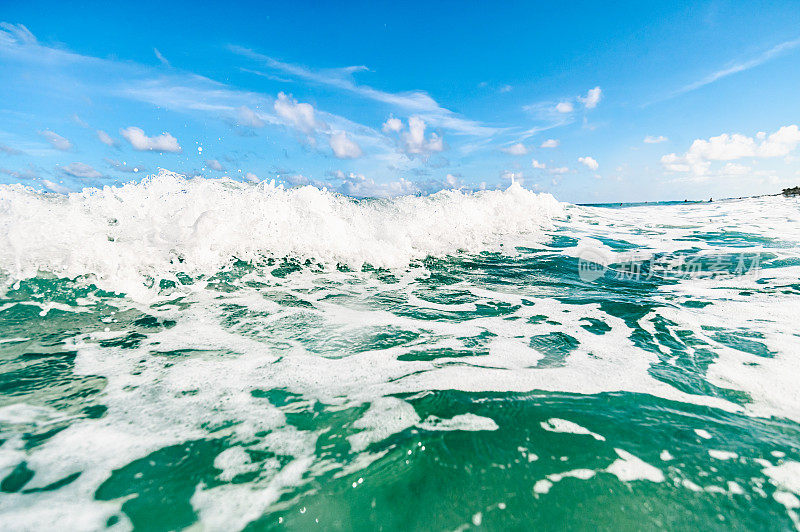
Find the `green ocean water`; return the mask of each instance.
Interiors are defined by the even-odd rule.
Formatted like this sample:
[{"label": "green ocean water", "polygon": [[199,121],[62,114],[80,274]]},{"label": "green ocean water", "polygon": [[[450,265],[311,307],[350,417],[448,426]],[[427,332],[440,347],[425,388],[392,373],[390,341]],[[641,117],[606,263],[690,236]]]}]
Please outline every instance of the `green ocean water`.
[{"label": "green ocean water", "polygon": [[[62,529],[177,530],[658,530],[789,530],[798,528],[800,481],[800,421],[797,311],[800,306],[799,204],[775,198],[703,205],[607,209],[569,206],[543,229],[540,243],[409,259],[405,267],[327,264],[308,258],[233,259],[217,272],[144,277],[149,297],[134,297],[91,273],[67,277],[43,270],[22,279],[6,272],[0,304],[0,528],[5,530]],[[607,257],[597,277],[580,274],[587,258]]]}]

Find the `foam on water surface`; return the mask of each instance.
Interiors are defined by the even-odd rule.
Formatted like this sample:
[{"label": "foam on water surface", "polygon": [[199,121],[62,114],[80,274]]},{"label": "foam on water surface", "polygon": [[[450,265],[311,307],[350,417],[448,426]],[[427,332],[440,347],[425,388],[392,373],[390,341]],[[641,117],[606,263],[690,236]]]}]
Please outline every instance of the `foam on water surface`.
[{"label": "foam on water surface", "polygon": [[[616,210],[565,205],[514,186],[505,191],[358,201],[308,187],[295,189],[179,177],[165,172],[142,183],[57,197],[14,186],[0,186],[0,264],[5,288],[0,301],[0,343],[4,380],[0,389],[0,519],[14,529],[66,526],[76,529],[153,527],[223,529],[290,527],[354,528],[353,515],[403,530],[433,523],[451,529],[475,520],[494,528],[541,524],[540,519],[575,519],[569,497],[610,493],[616,503],[591,510],[622,527],[632,524],[606,508],[623,506],[639,523],[715,524],[722,497],[729,522],[752,527],[763,514],[795,527],[793,468],[800,458],[797,334],[792,327],[800,309],[800,210],[796,202],[770,198],[699,205],[640,207]],[[657,254],[732,260],[741,252],[762,256],[758,273],[720,278],[614,277],[621,260]],[[599,280],[581,279],[577,265],[590,249],[610,267]],[[393,503],[398,497],[418,499],[400,509]]]}]

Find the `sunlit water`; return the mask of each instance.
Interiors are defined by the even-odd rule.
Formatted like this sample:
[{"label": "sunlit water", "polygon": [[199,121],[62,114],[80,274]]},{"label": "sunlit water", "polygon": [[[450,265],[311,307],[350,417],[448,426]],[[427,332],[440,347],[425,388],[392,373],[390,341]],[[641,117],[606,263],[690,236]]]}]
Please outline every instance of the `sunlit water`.
[{"label": "sunlit water", "polygon": [[[224,530],[439,529],[793,529],[800,524],[800,202],[778,197],[697,204],[612,208],[572,206],[513,186],[506,191],[358,201],[310,188],[292,190],[199,179],[189,181],[164,173],[142,184],[57,197],[7,185],[0,192],[0,529]],[[585,271],[587,258],[608,267]]]}]

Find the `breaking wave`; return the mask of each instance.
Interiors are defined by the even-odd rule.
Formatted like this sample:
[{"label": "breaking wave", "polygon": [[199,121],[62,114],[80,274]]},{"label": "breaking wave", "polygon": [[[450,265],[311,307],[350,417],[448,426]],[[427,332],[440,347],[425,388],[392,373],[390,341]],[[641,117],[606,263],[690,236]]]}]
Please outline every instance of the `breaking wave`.
[{"label": "breaking wave", "polygon": [[169,278],[180,272],[190,275],[213,274],[236,260],[254,262],[268,257],[307,260],[320,264],[395,268],[426,257],[487,250],[539,243],[554,217],[563,216],[564,207],[550,195],[533,193],[515,184],[504,191],[465,193],[452,190],[424,196],[358,200],[309,186],[288,189],[265,182],[256,185],[224,179],[187,178],[164,170],[138,183],[87,189],[67,196],[40,192],[21,185],[0,185],[0,268],[14,280],[32,278],[40,271],[70,278],[87,274],[114,288],[131,288],[147,280]]}]

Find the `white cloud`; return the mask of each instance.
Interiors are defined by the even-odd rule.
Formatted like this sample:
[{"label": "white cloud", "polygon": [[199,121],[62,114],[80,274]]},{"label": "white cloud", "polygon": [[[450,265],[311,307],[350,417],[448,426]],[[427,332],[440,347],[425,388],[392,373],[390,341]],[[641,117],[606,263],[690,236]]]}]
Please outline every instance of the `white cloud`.
[{"label": "white cloud", "polygon": [[525,155],[528,153],[528,149],[521,143],[517,143],[510,146],[501,149],[506,153],[517,156]]},{"label": "white cloud", "polygon": [[49,130],[44,130],[39,133],[48,140],[52,146],[59,150],[64,151],[70,150],[73,146],[69,140],[54,132]]},{"label": "white cloud", "polygon": [[507,84],[502,86],[498,89],[499,94],[500,93],[505,93],[509,92],[513,90],[513,86]]},{"label": "white cloud", "polygon": [[239,125],[256,128],[264,127],[265,123],[256,112],[244,105],[237,109],[237,121]]},{"label": "white cloud", "polygon": [[337,158],[357,158],[362,155],[362,151],[359,145],[347,137],[347,134],[343,131],[337,131],[332,134],[330,138],[330,145],[334,153]]},{"label": "white cloud", "polygon": [[568,101],[563,101],[556,104],[555,108],[557,112],[564,114],[573,112],[574,108],[572,103]]},{"label": "white cloud", "polygon": [[14,24],[3,22],[0,25],[0,37],[1,37],[12,42],[17,42],[21,44],[29,44],[27,45],[37,44],[37,38],[29,31],[27,27],[22,24]]},{"label": "white cloud", "polygon": [[398,133],[403,129],[403,124],[401,120],[395,117],[391,117],[386,120],[381,129],[386,133],[395,132],[393,133]]},{"label": "white cloud", "polygon": [[680,156],[674,153],[667,154],[661,158],[661,162],[665,169],[674,172],[689,172],[698,177],[708,175],[713,161],[729,161],[745,158],[770,158],[787,156],[791,152],[800,144],[800,130],[797,125],[784,126],[769,136],[765,134],[758,134],[755,139],[741,134],[724,134],[707,139],[698,139],[694,141],[687,152]]},{"label": "white cloud", "polygon": [[157,48],[153,48],[154,53],[157,59],[165,66],[170,67],[170,63]]},{"label": "white cloud", "polygon": [[596,88],[590,89],[585,97],[580,97],[578,98],[584,105],[586,109],[592,109],[596,107],[601,99],[602,95],[601,87],[597,86]]},{"label": "white cloud", "polygon": [[406,150],[408,153],[417,154],[443,151],[444,147],[442,138],[433,132],[426,140],[425,135],[426,123],[420,118],[416,116],[412,116],[408,121],[408,131],[403,134]]},{"label": "white cloud", "polygon": [[316,119],[314,107],[307,103],[299,103],[292,97],[280,92],[277,99],[274,104],[274,108],[277,114],[287,123],[293,126],[303,132],[309,134],[317,129],[322,129],[326,126]]},{"label": "white cloud", "polygon": [[408,119],[408,128],[406,130],[401,120],[391,117],[383,124],[383,131],[389,133],[398,133],[400,146],[407,155],[419,155],[426,156],[436,152],[440,152],[444,150],[444,143],[442,137],[434,132],[426,137],[426,123],[420,116],[413,116]]},{"label": "white cloud", "polygon": [[558,167],[556,168],[552,168],[548,170],[550,174],[560,175],[564,174],[570,171],[568,167]]},{"label": "white cloud", "polygon": [[102,177],[102,174],[91,166],[81,162],[75,162],[63,167],[64,172],[75,177],[81,178],[94,179]]},{"label": "white cloud", "polygon": [[73,113],[72,117],[71,118],[73,122],[81,127],[85,128],[89,128],[89,124],[84,121],[77,113]]},{"label": "white cloud", "polygon": [[721,170],[721,174],[726,175],[744,175],[750,172],[751,168],[747,166],[736,163],[728,162]]},{"label": "white cloud", "polygon": [[109,134],[102,130],[97,130],[97,135],[100,141],[105,144],[109,146],[115,146],[116,142]]},{"label": "white cloud", "polygon": [[539,169],[543,169],[546,168],[546,164],[544,163],[542,163],[535,159],[534,160],[533,158],[531,163],[533,168]]},{"label": "white cloud", "polygon": [[247,172],[244,177],[248,181],[253,183],[257,183],[260,182],[260,178],[255,174],[251,172]]},{"label": "white cloud", "polygon": [[176,138],[167,132],[163,132],[160,136],[148,137],[141,128],[131,126],[120,130],[120,134],[131,144],[134,149],[141,151],[174,152],[180,152],[181,148]]},{"label": "white cloud", "polygon": [[586,157],[579,157],[579,162],[583,164],[592,170],[597,170],[599,166],[598,162],[593,158],[589,156],[584,156]]},{"label": "white cloud", "polygon": [[[0,30],[0,54],[11,56],[17,61],[25,63],[29,70],[38,75],[37,80],[44,80],[53,75],[55,68],[70,82],[65,84],[73,97],[80,96],[73,87],[86,86],[95,97],[123,98],[152,104],[166,110],[184,113],[200,113],[230,123],[236,123],[239,109],[244,106],[255,111],[257,119],[268,125],[286,125],[287,121],[274,111],[276,96],[243,90],[189,72],[173,71],[156,75],[150,66],[77,54],[62,48],[48,47],[35,44],[27,45],[8,31]],[[320,141],[320,134],[342,129],[377,161],[398,161],[403,157],[395,151],[395,146],[377,130],[337,115],[314,109],[314,117],[321,127],[309,137],[309,142]],[[445,120],[458,117],[441,115],[438,119]],[[126,79],[124,84],[107,80]],[[260,125],[257,120],[252,125]]]},{"label": "white cloud", "polygon": [[207,167],[208,167],[213,170],[218,171],[224,171],[224,168],[220,162],[216,159],[206,159],[205,162]]},{"label": "white cloud", "polygon": [[644,138],[643,142],[649,144],[655,144],[665,142],[669,139],[668,138],[664,136],[649,136],[649,135]]},{"label": "white cloud", "polygon": [[59,184],[50,181],[42,178],[41,182],[46,188],[53,192],[61,194],[67,194],[71,191],[69,189]]},{"label": "white cloud", "polygon": [[554,148],[558,147],[560,143],[558,140],[554,139],[548,139],[543,142],[540,147],[543,148]]},{"label": "white cloud", "polygon": [[689,92],[705,86],[725,77],[754,68],[799,46],[800,46],[800,39],[797,39],[781,43],[763,53],[759,56],[744,62],[734,64],[731,66],[715,72],[695,82],[685,86],[669,95],[668,98]]},{"label": "white cloud", "polygon": [[413,91],[398,93],[390,93],[378,90],[368,86],[355,83],[352,74],[369,70],[364,66],[352,66],[334,69],[316,70],[300,65],[286,63],[273,58],[239,46],[230,46],[231,51],[262,63],[267,67],[298,78],[350,92],[364,98],[396,106],[420,116],[433,125],[453,130],[463,134],[482,136],[488,136],[497,132],[496,128],[486,126],[479,122],[463,118],[441,106],[424,91]]}]

